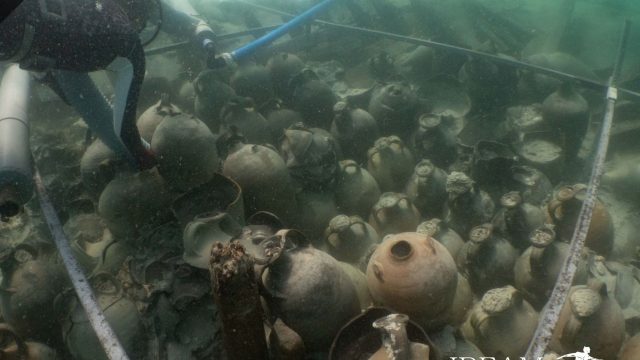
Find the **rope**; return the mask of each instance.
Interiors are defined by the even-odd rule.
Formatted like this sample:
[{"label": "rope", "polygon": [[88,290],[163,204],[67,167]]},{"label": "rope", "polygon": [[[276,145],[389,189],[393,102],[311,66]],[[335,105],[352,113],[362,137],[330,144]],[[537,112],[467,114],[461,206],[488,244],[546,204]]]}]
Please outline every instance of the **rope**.
[{"label": "rope", "polygon": [[60,254],[73,286],[81,304],[87,314],[88,319],[100,342],[109,360],[127,360],[129,359],[121,344],[106,319],[79,264],[73,255],[72,251],[54,207],[49,198],[41,177],[36,167],[34,176],[34,180],[41,208],[50,231],[53,237],[56,246]]},{"label": "rope", "polygon": [[586,196],[579,215],[570,246],[570,252],[559,275],[549,300],[542,314],[533,338],[525,355],[525,359],[537,359],[543,357],[551,339],[561,311],[569,294],[577,268],[580,257],[590,225],[594,206],[597,200],[597,193],[604,168],[617,95],[617,90],[614,85],[618,77],[624,57],[629,30],[629,21],[625,21],[613,73],[609,80],[609,84],[606,99],[606,108],[589,184],[586,191]]}]

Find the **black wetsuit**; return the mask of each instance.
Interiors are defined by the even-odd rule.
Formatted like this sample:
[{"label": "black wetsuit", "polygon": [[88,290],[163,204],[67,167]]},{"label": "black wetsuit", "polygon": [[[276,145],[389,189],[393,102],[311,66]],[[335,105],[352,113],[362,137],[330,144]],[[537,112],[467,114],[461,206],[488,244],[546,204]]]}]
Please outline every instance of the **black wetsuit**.
[{"label": "black wetsuit", "polygon": [[39,0],[24,0],[23,4],[15,10],[8,20],[8,24],[1,24],[0,31],[0,46],[11,47],[10,43],[15,34],[22,31],[21,42],[17,47],[18,56],[11,60],[20,64],[21,68],[32,71],[64,70],[79,73],[85,73],[107,68],[118,57],[126,58],[133,66],[133,76],[128,92],[121,130],[118,136],[140,168],[147,168],[154,165],[153,159],[142,144],[136,125],[136,106],[141,85],[144,79],[145,67],[144,51],[138,35],[137,27],[116,0],[45,0],[44,8]]}]

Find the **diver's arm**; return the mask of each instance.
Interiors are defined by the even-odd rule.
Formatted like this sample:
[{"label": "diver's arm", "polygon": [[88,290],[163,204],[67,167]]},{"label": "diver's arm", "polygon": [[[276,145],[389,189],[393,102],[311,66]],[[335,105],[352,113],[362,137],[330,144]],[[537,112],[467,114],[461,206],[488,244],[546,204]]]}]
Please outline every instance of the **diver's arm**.
[{"label": "diver's arm", "polygon": [[132,156],[136,164],[139,169],[147,169],[156,165],[156,160],[149,148],[149,144],[142,140],[136,125],[136,112],[141,86],[144,80],[145,68],[145,58],[143,46],[137,38],[131,42],[130,50],[120,53],[118,58],[111,64],[110,69],[115,70],[116,74],[115,90],[116,94],[113,111],[114,113],[114,128],[120,139]]}]

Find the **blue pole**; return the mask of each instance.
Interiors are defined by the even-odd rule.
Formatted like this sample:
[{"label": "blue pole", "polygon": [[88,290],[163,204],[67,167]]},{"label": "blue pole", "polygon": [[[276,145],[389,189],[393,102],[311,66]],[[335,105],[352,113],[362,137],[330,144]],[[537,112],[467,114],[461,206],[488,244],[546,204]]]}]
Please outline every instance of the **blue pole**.
[{"label": "blue pole", "polygon": [[296,27],[312,20],[313,17],[333,3],[336,0],[324,0],[274,30],[255,40],[233,51],[230,55],[234,61],[241,61],[254,53],[260,48],[269,44],[290,31]]}]

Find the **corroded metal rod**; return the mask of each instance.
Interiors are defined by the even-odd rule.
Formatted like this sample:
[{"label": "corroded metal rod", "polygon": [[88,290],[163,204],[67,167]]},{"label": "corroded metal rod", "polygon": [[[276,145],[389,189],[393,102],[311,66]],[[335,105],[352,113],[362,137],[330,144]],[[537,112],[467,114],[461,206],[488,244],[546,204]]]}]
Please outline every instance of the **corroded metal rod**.
[{"label": "corroded metal rod", "polygon": [[224,345],[228,358],[232,360],[239,359],[269,359],[264,328],[264,319],[254,267],[254,260],[250,255],[246,254],[243,246],[237,241],[233,242],[224,244],[217,242],[211,248],[210,268],[211,282],[214,301],[219,311],[223,327]]}]

